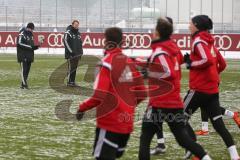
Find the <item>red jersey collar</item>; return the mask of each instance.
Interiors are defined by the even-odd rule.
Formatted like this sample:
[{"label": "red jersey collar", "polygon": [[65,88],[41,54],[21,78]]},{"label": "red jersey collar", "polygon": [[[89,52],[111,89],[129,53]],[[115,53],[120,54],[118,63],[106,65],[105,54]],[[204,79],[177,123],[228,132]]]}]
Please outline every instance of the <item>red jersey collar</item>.
[{"label": "red jersey collar", "polygon": [[122,49],[120,48],[112,48],[114,49],[106,50],[105,49],[104,55],[111,54],[113,54],[122,53]]},{"label": "red jersey collar", "polygon": [[159,47],[159,45],[169,41],[170,40],[172,39],[169,38],[167,39],[161,39],[153,40],[151,44],[151,48],[154,50]]}]

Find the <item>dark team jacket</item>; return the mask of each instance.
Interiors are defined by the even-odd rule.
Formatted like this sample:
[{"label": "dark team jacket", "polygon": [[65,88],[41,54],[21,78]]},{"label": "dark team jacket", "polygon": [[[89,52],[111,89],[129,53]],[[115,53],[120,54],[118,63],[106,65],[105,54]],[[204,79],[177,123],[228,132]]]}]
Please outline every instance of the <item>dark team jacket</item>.
[{"label": "dark team jacket", "polygon": [[69,25],[67,28],[65,33],[64,34],[64,40],[63,38],[65,49],[65,59],[68,59],[75,56],[78,56],[83,54],[82,41],[80,32],[78,30],[74,30],[72,26],[73,25]]},{"label": "dark team jacket", "polygon": [[107,51],[106,50],[106,54],[102,60],[100,70],[96,78],[94,85],[94,95],[82,103],[81,103],[79,107],[79,111],[84,112],[93,108],[96,107],[97,113],[97,127],[116,133],[127,134],[131,133],[133,129],[134,113],[136,105],[146,98],[146,93],[144,85],[143,78],[137,70],[134,62],[129,58],[122,53],[121,49],[118,48]]},{"label": "dark team jacket", "polygon": [[29,62],[33,62],[34,60],[34,40],[33,33],[29,31],[28,31],[24,28],[22,28],[19,33],[18,37],[17,38],[17,56],[18,62],[28,61]]}]

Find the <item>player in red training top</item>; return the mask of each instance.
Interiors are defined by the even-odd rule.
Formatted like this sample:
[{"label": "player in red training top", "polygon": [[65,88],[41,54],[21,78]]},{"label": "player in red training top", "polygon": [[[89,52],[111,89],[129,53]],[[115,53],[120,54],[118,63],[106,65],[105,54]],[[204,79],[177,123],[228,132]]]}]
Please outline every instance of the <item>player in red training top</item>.
[{"label": "player in red training top", "polygon": [[130,58],[123,54],[121,49],[122,39],[122,30],[114,27],[106,29],[105,34],[105,54],[101,61],[99,72],[97,75],[94,85],[94,94],[87,100],[80,104],[77,114],[77,119],[82,119],[84,112],[96,107],[96,118],[97,124],[93,155],[98,160],[113,160],[122,156],[128,141],[130,134],[133,130],[134,112],[136,106],[146,97],[144,84],[142,76],[137,70],[135,65]]},{"label": "player in red training top", "polygon": [[[217,65],[214,56],[211,52],[213,48],[214,44],[214,39],[209,32],[213,27],[213,22],[208,16],[204,15],[200,15],[193,17],[189,25],[189,29],[192,35],[192,50],[190,56],[186,55],[184,57],[187,67],[190,71],[189,80],[189,86],[190,90],[184,100],[185,114],[190,117],[200,107],[207,113],[211,121],[216,132],[221,136],[227,147],[230,154],[231,160],[238,160],[239,156],[235,145],[232,136],[226,128],[223,121],[222,116],[221,110],[219,102],[219,74],[216,65]],[[189,134],[194,136],[191,138],[196,139],[192,130],[189,130]]]},{"label": "player in red training top", "polygon": [[[219,51],[216,47],[213,47],[211,50],[211,52],[214,58],[215,58],[217,70],[220,77],[220,73],[224,71],[227,65],[226,62]],[[201,115],[202,125],[202,129],[195,132],[196,134],[197,135],[202,136],[207,135],[209,134],[208,125],[208,121],[209,117],[205,110],[202,110],[201,108]],[[238,112],[234,112],[229,110],[222,107],[221,108],[220,106],[222,115],[224,115],[228,117],[233,119],[240,129],[240,119],[239,114]],[[220,78],[218,79],[220,80]],[[220,85],[220,81],[219,82]]]},{"label": "player in red training top", "polygon": [[186,125],[186,120],[185,116],[183,112],[183,102],[180,95],[180,85],[181,73],[180,66],[178,62],[178,55],[180,51],[175,42],[170,39],[173,31],[173,26],[169,19],[171,18],[162,18],[158,19],[155,31],[155,40],[152,41],[152,53],[148,61],[148,84],[150,88],[157,87],[162,90],[162,94],[157,94],[157,95],[153,92],[149,91],[149,100],[148,107],[143,119],[142,126],[140,141],[139,160],[150,160],[150,144],[154,135],[157,131],[162,130],[162,124],[165,120],[179,145],[188,150],[191,150],[192,153],[198,157],[205,160],[210,160],[210,158],[201,146],[194,141],[187,132],[187,127],[190,127],[190,125]]}]

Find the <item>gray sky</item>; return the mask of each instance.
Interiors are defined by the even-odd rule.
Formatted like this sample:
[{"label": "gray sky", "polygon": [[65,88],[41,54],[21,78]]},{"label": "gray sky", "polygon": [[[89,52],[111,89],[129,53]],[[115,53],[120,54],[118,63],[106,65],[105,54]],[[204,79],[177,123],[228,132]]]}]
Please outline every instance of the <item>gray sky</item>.
[{"label": "gray sky", "polygon": [[[0,0],[0,8],[1,6],[0,15],[1,21],[5,21],[4,14],[6,13],[3,6],[8,6],[9,22],[13,21],[14,22],[19,23],[32,20],[38,22],[40,18],[39,17],[41,14],[41,23],[47,24],[48,23],[52,24],[57,22],[59,24],[71,21],[71,19],[78,19],[85,24],[92,26],[99,24],[108,24],[117,23],[123,20],[129,20],[130,18],[131,24],[140,22],[133,22],[135,19],[132,14],[132,9],[141,7],[141,1],[143,6],[154,7],[155,5],[156,10],[160,11],[160,15],[156,16],[169,16],[173,18],[174,22],[181,23],[188,23],[191,16],[191,14],[206,14],[213,18],[214,23],[222,24],[223,23],[236,25],[240,24],[240,0]],[[143,19],[144,23],[149,23],[154,22],[154,17],[153,20]],[[23,11],[22,7],[28,7]],[[56,12],[56,1],[58,8]],[[40,9],[40,3],[41,5],[41,12]]]}]

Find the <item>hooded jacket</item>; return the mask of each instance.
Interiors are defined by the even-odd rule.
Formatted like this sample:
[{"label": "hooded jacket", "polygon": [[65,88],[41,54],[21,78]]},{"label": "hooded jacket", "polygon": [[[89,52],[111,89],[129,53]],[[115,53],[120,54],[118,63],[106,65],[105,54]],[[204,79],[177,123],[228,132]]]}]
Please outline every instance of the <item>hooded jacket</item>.
[{"label": "hooded jacket", "polygon": [[80,32],[72,27],[72,25],[69,25],[67,28],[65,33],[64,34],[64,40],[63,38],[65,49],[65,59],[68,59],[72,57],[81,55],[83,54],[82,41]]},{"label": "hooded jacket", "polygon": [[189,80],[189,85],[190,89],[200,92],[208,94],[214,94],[219,92],[218,88],[219,78],[217,66],[216,61],[216,56],[215,52],[212,52],[215,50],[214,45],[214,39],[211,34],[206,31],[201,31],[193,35],[193,38],[191,51],[190,58],[192,62],[191,65]]},{"label": "hooded jacket", "polygon": [[152,53],[150,57],[149,58],[149,84],[150,88],[157,86],[159,87],[159,91],[153,92],[148,95],[150,95],[149,106],[159,108],[170,108],[175,109],[183,108],[183,102],[180,95],[181,70],[180,66],[183,62],[183,58],[180,50],[177,46],[174,41],[170,39],[165,39],[167,40],[161,40],[153,41],[151,46],[152,48]]},{"label": "hooded jacket", "polygon": [[211,49],[211,51],[215,58],[217,70],[219,74],[224,71],[227,66],[225,59],[223,57],[219,51],[215,46],[212,51]]}]

